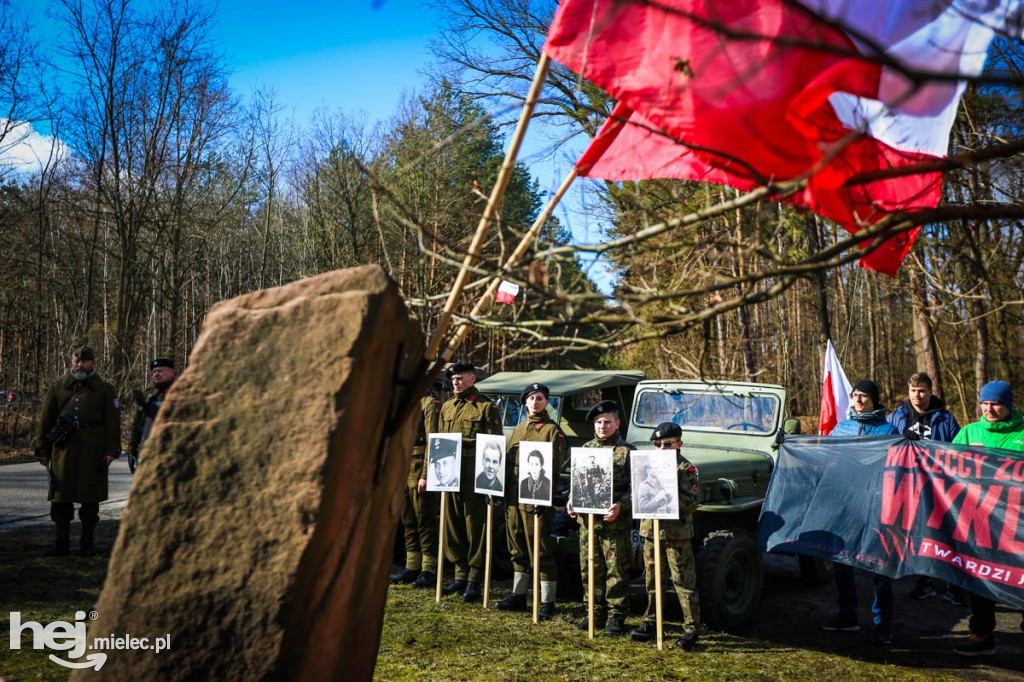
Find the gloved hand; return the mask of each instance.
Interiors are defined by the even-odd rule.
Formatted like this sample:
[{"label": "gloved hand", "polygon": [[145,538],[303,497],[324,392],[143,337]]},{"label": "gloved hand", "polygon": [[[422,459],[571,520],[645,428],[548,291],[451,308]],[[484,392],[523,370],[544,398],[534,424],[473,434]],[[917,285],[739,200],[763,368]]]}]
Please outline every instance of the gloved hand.
[{"label": "gloved hand", "polygon": [[905,439],[914,441],[918,440],[922,437],[919,432],[908,429],[905,429],[902,435]]}]

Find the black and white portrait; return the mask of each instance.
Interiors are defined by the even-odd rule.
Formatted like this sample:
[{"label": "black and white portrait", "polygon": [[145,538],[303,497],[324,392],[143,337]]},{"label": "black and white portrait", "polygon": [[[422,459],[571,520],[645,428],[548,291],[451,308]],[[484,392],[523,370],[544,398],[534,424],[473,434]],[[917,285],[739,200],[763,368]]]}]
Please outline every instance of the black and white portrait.
[{"label": "black and white portrait", "polygon": [[519,445],[519,502],[543,506],[552,506],[552,477],[551,464],[553,457],[553,445],[549,442],[535,442],[521,441]]},{"label": "black and white portrait", "polygon": [[504,481],[505,471],[504,462],[506,443],[504,435],[478,434],[476,442],[475,492],[495,496],[504,496]]},{"label": "black and white portrait", "polygon": [[606,514],[612,506],[613,494],[613,448],[579,448],[573,447],[572,452],[571,485],[570,501],[576,513]]},{"label": "black and white portrait", "polygon": [[428,441],[427,484],[427,491],[443,491],[458,492],[460,483],[461,451],[461,434],[453,433],[435,433],[429,435]]},{"label": "black and white portrait", "polygon": [[632,508],[633,518],[664,519],[679,519],[679,507],[676,450],[665,451],[632,451],[630,456],[631,472]]}]

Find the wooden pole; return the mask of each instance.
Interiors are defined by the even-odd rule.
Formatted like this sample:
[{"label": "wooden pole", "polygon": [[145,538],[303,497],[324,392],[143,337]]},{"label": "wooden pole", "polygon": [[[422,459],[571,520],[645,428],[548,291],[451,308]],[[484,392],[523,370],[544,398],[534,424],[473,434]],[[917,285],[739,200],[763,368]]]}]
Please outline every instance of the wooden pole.
[{"label": "wooden pole", "polygon": [[489,595],[491,582],[492,552],[493,545],[492,540],[493,516],[493,496],[488,496],[486,531],[486,545],[485,574],[483,598],[483,609],[488,608],[489,602]]},{"label": "wooden pole", "polygon": [[539,575],[540,560],[539,556],[540,550],[540,516],[536,513],[538,508],[535,504],[534,508],[533,549],[533,623],[539,623],[540,584]]},{"label": "wooden pole", "polygon": [[[506,261],[502,269],[506,273],[511,272],[519,263],[530,247],[537,238],[542,227],[550,217],[556,207],[578,175],[575,166],[566,177],[547,205],[524,236],[515,250]],[[477,318],[489,308],[494,299],[497,289],[500,285],[501,277],[496,275],[491,281],[487,289],[480,297],[469,315],[469,320]],[[470,328],[469,321],[464,321],[459,324],[453,337],[442,355],[441,362],[446,362],[452,358],[465,338]]]},{"label": "wooden pole", "polygon": [[528,93],[510,145],[466,256],[445,305],[426,354],[427,359],[435,358],[454,311],[460,300],[462,291],[469,277],[469,270],[478,260],[478,253],[491,223],[494,219],[515,166],[515,162],[524,137],[528,124],[540,95],[550,67],[550,58],[542,52],[531,87]]},{"label": "wooden pole", "polygon": [[663,651],[662,612],[663,603],[662,599],[661,556],[660,523],[658,519],[654,519],[654,543],[655,563],[654,567],[655,573],[656,613],[657,643],[657,648]]},{"label": "wooden pole", "polygon": [[588,538],[588,622],[589,638],[593,639],[595,635],[594,614],[595,613],[594,606],[594,516],[592,513],[588,515],[588,525],[589,529]]},{"label": "wooden pole", "polygon": [[436,589],[436,602],[440,603],[442,597],[443,575],[445,544],[445,515],[447,492],[442,490],[441,494],[439,524],[439,550]]}]

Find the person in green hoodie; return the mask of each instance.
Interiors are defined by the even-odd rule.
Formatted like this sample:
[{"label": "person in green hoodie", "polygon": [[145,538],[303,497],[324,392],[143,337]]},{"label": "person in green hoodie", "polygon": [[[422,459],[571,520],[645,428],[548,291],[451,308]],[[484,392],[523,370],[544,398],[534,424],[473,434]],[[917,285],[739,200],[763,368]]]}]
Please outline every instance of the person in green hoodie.
[{"label": "person in green hoodie", "polygon": [[[1013,407],[1012,387],[1004,381],[992,381],[983,386],[979,395],[982,418],[962,428],[952,442],[957,444],[996,448],[1024,452],[1024,417],[1021,412]],[[996,650],[993,632],[996,624],[995,613],[995,602],[972,592],[969,596],[971,611],[968,640],[965,644],[955,647],[954,651],[959,655],[968,657],[994,655]]]}]

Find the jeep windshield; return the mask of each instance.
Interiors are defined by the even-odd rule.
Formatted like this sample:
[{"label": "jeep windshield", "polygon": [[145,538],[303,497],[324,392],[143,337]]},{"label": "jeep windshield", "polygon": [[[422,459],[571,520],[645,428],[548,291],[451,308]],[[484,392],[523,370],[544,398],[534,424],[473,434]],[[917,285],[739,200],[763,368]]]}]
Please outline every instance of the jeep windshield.
[{"label": "jeep windshield", "polygon": [[663,422],[674,422],[684,430],[703,431],[736,431],[757,434],[770,434],[775,432],[779,420],[780,400],[776,395],[756,392],[708,392],[696,390],[678,389],[670,391],[656,390],[641,391],[635,412],[635,423],[640,426],[654,427]]}]

